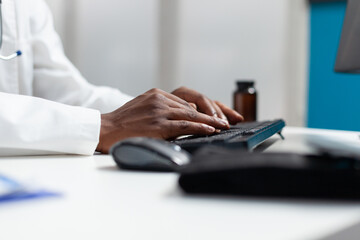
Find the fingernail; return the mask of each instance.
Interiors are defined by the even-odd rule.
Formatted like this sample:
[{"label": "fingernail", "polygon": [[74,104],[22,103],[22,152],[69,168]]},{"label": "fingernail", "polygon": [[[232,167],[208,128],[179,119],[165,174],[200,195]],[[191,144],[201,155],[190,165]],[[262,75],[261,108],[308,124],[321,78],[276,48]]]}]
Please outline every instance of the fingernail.
[{"label": "fingernail", "polygon": [[222,117],[222,121],[223,120],[228,124],[229,124],[228,119],[226,117]]},{"label": "fingernail", "polygon": [[220,121],[222,125],[227,126],[230,124],[226,121],[222,119],[219,119],[219,121]]},{"label": "fingernail", "polygon": [[209,132],[215,132],[216,129],[214,127],[204,124],[202,124],[204,128],[205,127]]}]

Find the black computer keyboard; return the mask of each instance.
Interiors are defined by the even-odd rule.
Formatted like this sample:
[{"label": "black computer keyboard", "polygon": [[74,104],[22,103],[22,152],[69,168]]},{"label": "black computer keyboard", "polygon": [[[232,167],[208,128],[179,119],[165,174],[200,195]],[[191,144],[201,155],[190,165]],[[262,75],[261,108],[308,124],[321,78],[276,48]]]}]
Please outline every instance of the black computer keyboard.
[{"label": "black computer keyboard", "polygon": [[207,136],[202,136],[194,135],[179,139],[173,141],[173,142],[189,152],[193,152],[199,148],[206,145],[213,145],[240,148],[248,150],[252,149],[276,133],[280,133],[285,126],[285,122],[281,119],[277,119],[279,120],[256,122],[250,122],[242,123],[235,125],[231,126],[230,130],[225,130],[220,133],[215,134]]}]

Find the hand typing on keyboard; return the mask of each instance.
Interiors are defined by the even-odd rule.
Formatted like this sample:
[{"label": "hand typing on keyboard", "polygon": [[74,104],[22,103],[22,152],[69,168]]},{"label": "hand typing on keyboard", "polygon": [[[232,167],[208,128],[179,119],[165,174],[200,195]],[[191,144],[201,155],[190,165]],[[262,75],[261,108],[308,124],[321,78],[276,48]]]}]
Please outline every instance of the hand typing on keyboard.
[{"label": "hand typing on keyboard", "polygon": [[131,137],[150,137],[164,139],[174,138],[179,136],[192,134],[209,135],[214,133],[219,129],[229,129],[229,122],[233,124],[243,121],[243,117],[239,114],[221,103],[214,101],[195,91],[183,87],[176,90],[171,94],[158,89],[153,89],[137,97],[112,113],[104,114],[101,117],[100,141],[96,150],[107,154],[111,146],[118,141]]},{"label": "hand typing on keyboard", "polygon": [[181,87],[172,92],[172,94],[188,102],[196,109],[200,112],[212,116],[218,117],[232,124],[236,124],[244,120],[242,116],[238,113],[225,105],[217,101],[213,101],[205,96],[191,89],[185,87]]}]

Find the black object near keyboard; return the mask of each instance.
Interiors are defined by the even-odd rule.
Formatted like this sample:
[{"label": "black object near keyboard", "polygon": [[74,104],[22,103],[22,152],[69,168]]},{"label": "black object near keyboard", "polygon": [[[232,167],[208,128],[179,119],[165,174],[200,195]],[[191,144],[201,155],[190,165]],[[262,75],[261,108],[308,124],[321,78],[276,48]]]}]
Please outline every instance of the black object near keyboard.
[{"label": "black object near keyboard", "polygon": [[179,167],[177,170],[181,175],[179,179],[179,183],[181,187],[186,193],[195,194],[216,194],[267,197],[306,198],[354,200],[360,200],[360,162],[357,158],[328,154],[321,154],[307,155],[294,153],[274,152],[261,153],[257,152],[248,152],[241,150],[232,149],[210,146],[212,147],[205,147],[195,153],[190,163]]},{"label": "black object near keyboard", "polygon": [[221,146],[244,149],[248,150],[252,149],[273,135],[277,133],[281,134],[282,129],[285,127],[285,122],[281,119],[277,119],[279,120],[256,122],[246,122],[231,126],[230,130],[225,130],[220,133],[215,134],[207,136],[202,136],[194,135],[190,136],[180,139],[174,140],[173,142],[189,152],[193,152],[199,148],[204,146],[211,145]]}]

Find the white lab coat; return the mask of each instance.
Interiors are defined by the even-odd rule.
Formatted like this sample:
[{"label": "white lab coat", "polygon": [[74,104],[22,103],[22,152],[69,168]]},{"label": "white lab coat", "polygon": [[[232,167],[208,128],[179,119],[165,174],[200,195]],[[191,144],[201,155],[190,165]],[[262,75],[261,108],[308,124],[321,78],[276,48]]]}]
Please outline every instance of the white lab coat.
[{"label": "white lab coat", "polygon": [[93,154],[98,144],[101,120],[100,113],[109,112],[119,107],[131,99],[131,97],[111,88],[103,87],[95,87],[87,82],[64,55],[61,41],[54,30],[52,16],[47,6],[43,0],[3,0],[2,6],[3,20],[3,43],[1,51],[1,55],[8,55],[19,49],[24,55],[8,62],[0,60],[0,155],[56,154],[61,153],[89,155]]}]

